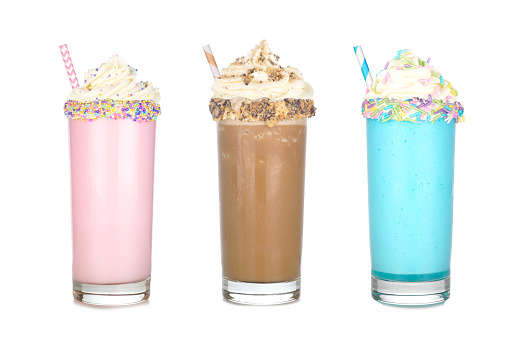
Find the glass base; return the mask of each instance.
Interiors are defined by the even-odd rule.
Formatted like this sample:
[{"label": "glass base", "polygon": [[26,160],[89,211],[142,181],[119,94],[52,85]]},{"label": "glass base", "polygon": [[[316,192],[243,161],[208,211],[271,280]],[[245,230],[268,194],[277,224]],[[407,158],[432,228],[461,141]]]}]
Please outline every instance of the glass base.
[{"label": "glass base", "polygon": [[150,277],[142,281],[122,284],[94,284],[82,283],[77,281],[73,281],[73,291],[74,299],[80,302],[93,305],[110,306],[116,306],[134,304],[147,300],[150,295]]},{"label": "glass base", "polygon": [[422,282],[405,282],[382,280],[371,276],[371,283],[372,296],[376,301],[387,304],[406,306],[416,306],[431,305],[445,302],[450,297],[450,277],[441,280]]},{"label": "glass base", "polygon": [[253,305],[274,305],[292,302],[298,300],[300,296],[300,278],[293,281],[270,283],[255,283],[227,280],[229,279],[223,277],[222,288],[223,297],[230,302]]}]

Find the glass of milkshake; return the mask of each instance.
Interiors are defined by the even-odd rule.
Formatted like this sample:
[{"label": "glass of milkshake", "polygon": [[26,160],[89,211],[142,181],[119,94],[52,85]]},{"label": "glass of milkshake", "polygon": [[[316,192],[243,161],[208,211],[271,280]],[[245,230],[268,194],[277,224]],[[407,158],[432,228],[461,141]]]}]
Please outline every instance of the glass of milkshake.
[{"label": "glass of milkshake", "polygon": [[409,50],[401,50],[378,75],[366,95],[362,107],[363,115],[366,119],[367,135],[369,209],[372,274],[372,295],[375,300],[385,303],[401,305],[426,305],[447,301],[450,293],[450,266],[452,235],[455,132],[456,123],[464,120],[462,105],[456,100],[457,92],[429,62],[421,59]]},{"label": "glass of milkshake", "polygon": [[215,81],[212,87],[214,94],[209,106],[213,118],[217,123],[222,256],[223,282],[223,295],[225,299],[236,303],[269,305],[290,302],[298,299],[300,295],[300,283],[303,219],[305,163],[307,119],[315,114],[312,87],[305,82],[297,68],[278,66],[279,57],[271,53],[265,40],[245,55],[229,65]]},{"label": "glass of milkshake", "polygon": [[85,73],[85,84],[73,89],[65,104],[65,113],[69,120],[70,158],[72,203],[73,257],[73,288],[74,298],[81,302],[98,305],[117,305],[137,303],[148,299],[150,292],[152,214],[156,118],[160,115],[159,92],[149,83],[136,81],[136,70],[117,56],[112,56],[106,63]]}]

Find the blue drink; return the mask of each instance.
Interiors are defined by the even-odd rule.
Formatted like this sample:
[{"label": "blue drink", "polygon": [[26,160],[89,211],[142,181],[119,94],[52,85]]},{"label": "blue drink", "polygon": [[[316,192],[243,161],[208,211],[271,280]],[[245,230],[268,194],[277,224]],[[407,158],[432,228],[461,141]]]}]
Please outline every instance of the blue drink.
[{"label": "blue drink", "polygon": [[452,232],[455,129],[455,122],[446,123],[442,118],[433,123],[425,121],[414,122],[389,120],[385,122],[366,118],[367,128],[369,210],[372,271],[372,294],[376,300],[389,303],[410,305],[442,302],[449,298],[449,282]]}]

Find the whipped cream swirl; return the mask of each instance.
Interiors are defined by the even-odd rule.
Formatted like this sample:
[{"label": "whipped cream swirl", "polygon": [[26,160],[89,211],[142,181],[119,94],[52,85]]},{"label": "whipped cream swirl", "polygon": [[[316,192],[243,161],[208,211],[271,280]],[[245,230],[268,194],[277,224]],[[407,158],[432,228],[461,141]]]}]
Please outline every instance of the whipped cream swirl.
[{"label": "whipped cream swirl", "polygon": [[279,57],[273,54],[270,50],[266,41],[263,40],[245,56],[239,58],[234,62],[230,64],[228,68],[223,69],[220,77],[215,79],[212,89],[214,92],[214,98],[231,99],[236,97],[254,100],[263,98],[267,98],[276,100],[288,98],[295,99],[312,99],[313,95],[313,90],[311,86],[303,80],[303,76],[298,69],[291,67],[281,67],[278,63]]},{"label": "whipped cream swirl", "polygon": [[448,81],[446,81],[438,70],[427,62],[421,59],[409,50],[402,50],[397,53],[395,58],[387,63],[386,68],[377,74],[373,86],[365,96],[365,99],[387,98],[391,99],[404,100],[415,98],[427,99],[430,95],[432,99],[443,100],[456,101],[457,92]]},{"label": "whipped cream swirl", "polygon": [[381,72],[377,74],[374,84],[369,88],[362,106],[362,113],[365,118],[380,120],[384,122],[392,120],[397,121],[405,121],[417,123],[424,121],[432,123],[442,119],[449,123],[453,120],[457,123],[464,121],[464,108],[456,99],[458,94],[451,84],[444,79],[440,72],[426,61],[420,59],[411,50],[400,50],[394,59],[389,61]]},{"label": "whipped cream swirl", "polygon": [[89,101],[110,99],[124,101],[128,100],[132,101],[137,100],[150,100],[156,103],[160,100],[160,95],[157,89],[147,82],[136,82],[136,69],[126,64],[126,62],[116,55],[110,57],[109,61],[96,68],[85,73],[85,78],[84,85],[73,89],[67,100],[82,101]]}]

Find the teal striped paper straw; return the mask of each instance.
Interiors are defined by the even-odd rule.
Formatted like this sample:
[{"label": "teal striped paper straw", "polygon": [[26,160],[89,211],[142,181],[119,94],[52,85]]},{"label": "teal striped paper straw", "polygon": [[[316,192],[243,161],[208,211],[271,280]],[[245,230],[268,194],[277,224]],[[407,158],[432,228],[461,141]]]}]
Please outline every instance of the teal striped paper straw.
[{"label": "teal striped paper straw", "polygon": [[353,47],[358,61],[361,68],[361,71],[364,77],[364,79],[368,88],[372,88],[371,87],[373,83],[373,79],[368,66],[362,50],[362,47],[360,45],[358,46]]}]

